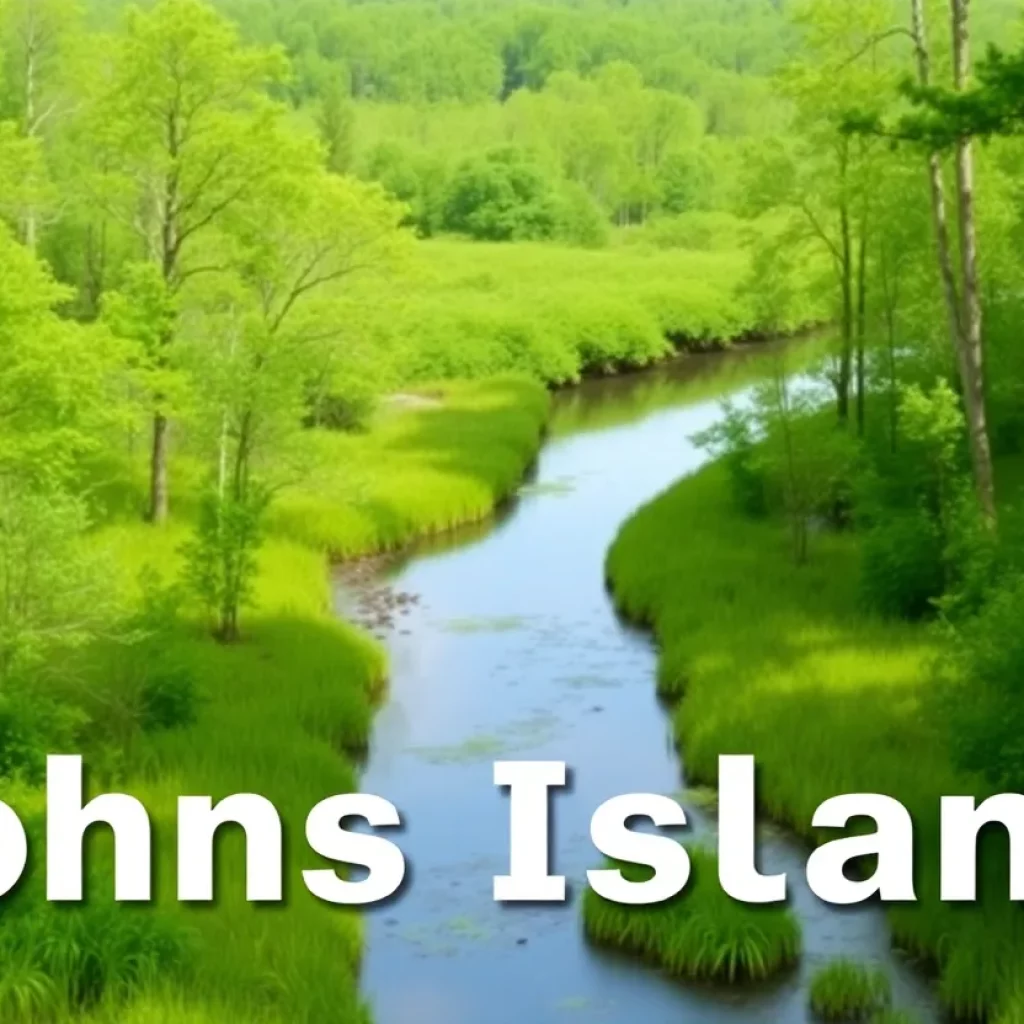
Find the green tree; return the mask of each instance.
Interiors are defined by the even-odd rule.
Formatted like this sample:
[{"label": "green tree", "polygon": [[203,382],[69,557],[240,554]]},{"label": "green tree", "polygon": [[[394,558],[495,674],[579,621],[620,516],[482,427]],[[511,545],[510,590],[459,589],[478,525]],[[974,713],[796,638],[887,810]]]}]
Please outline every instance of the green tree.
[{"label": "green tree", "polygon": [[333,173],[343,174],[350,170],[353,162],[355,111],[348,94],[347,86],[335,75],[330,80],[322,94],[318,122],[319,133],[326,152],[326,166]]},{"label": "green tree", "polygon": [[[207,253],[211,237],[225,230],[238,206],[291,155],[279,131],[280,113],[265,95],[267,87],[282,78],[284,61],[278,52],[242,47],[233,26],[200,0],[160,0],[151,10],[130,9],[122,35],[116,39],[104,82],[95,83],[96,100],[88,114],[95,145],[95,159],[102,172],[96,184],[96,199],[138,237],[144,257],[158,269],[169,296],[176,296],[189,279],[221,268]],[[168,468],[170,418],[173,410],[163,392],[153,393],[152,446],[150,464],[150,517],[157,523],[166,519],[169,505]],[[171,363],[177,324],[167,321],[158,343],[156,363]]]},{"label": "green tree", "polygon": [[260,521],[274,491],[302,473],[291,451],[308,410],[311,390],[329,388],[334,373],[361,357],[346,314],[353,284],[360,278],[389,273],[401,260],[407,239],[398,227],[404,210],[379,187],[299,163],[247,208],[234,233],[234,270],[210,282],[198,282],[188,297],[193,314],[184,321],[185,361],[196,381],[202,415],[197,425],[216,454],[216,487],[206,501],[197,537],[189,549],[189,579],[218,617],[217,634],[226,641],[237,637],[240,607],[250,596],[255,553],[262,536]]},{"label": "green tree", "polygon": [[456,172],[450,185],[445,212],[444,226],[448,230],[484,240],[503,241],[550,238],[555,235],[558,224],[558,206],[555,188],[543,171],[520,150],[507,147],[489,152],[482,158],[466,161]]}]

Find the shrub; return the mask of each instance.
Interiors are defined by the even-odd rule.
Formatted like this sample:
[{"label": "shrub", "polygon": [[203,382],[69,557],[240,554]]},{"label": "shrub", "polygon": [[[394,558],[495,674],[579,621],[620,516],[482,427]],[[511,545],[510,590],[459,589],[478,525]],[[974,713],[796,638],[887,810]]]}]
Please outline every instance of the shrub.
[{"label": "shrub", "polygon": [[541,169],[531,162],[523,152],[512,147],[504,147],[463,163],[453,177],[445,205],[444,228],[479,240],[506,241],[546,239],[555,236],[558,220],[558,203],[554,188]]},{"label": "shrub", "polygon": [[826,1020],[839,1021],[852,1021],[868,1019],[877,1011],[883,1010],[891,998],[891,984],[888,977],[881,969],[868,967],[848,960],[836,960],[819,969],[813,976],[810,987],[810,1006],[813,1013]]},{"label": "shrub", "polygon": [[996,588],[980,612],[950,628],[948,650],[939,670],[939,700],[947,722],[955,761],[966,770],[980,773],[994,786],[1003,791],[1024,790],[1024,632],[1020,629],[1024,616],[1024,575],[1015,575]]},{"label": "shrub", "polygon": [[936,520],[922,510],[892,510],[880,517],[866,532],[862,552],[862,585],[867,605],[884,615],[914,620],[925,617],[934,611],[936,600],[942,595],[945,579],[943,539]]},{"label": "shrub", "polygon": [[556,217],[555,236],[571,244],[591,248],[600,248],[608,243],[610,231],[608,221],[587,190],[576,183],[567,181],[562,183],[559,189],[556,201]]},{"label": "shrub", "polygon": [[74,748],[78,728],[83,724],[84,716],[79,710],[55,698],[19,683],[9,683],[5,691],[0,694],[0,777],[11,778],[18,777],[31,784],[41,784],[45,778],[47,755],[55,750],[69,750]]},{"label": "shrub", "polygon": [[240,609],[251,604],[258,567],[257,554],[263,539],[262,524],[269,496],[257,488],[250,488],[251,493],[241,498],[211,494],[202,503],[194,537],[181,549],[185,562],[184,577],[187,584],[216,619],[215,634],[223,641],[232,641],[238,638]]},{"label": "shrub", "polygon": [[751,415],[729,401],[723,404],[723,418],[714,426],[693,438],[699,446],[706,448],[715,456],[720,458],[728,473],[734,502],[739,510],[750,516],[764,516],[767,511],[766,481],[763,469],[758,463],[754,424]]}]

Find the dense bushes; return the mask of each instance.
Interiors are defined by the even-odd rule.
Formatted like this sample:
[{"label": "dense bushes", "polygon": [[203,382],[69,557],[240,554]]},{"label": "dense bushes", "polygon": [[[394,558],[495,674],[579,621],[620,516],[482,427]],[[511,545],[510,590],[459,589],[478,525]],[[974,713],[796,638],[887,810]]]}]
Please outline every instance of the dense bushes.
[{"label": "dense bushes", "polygon": [[[756,333],[761,325],[740,287],[747,269],[747,256],[738,248],[709,252],[653,249],[639,244],[589,250],[548,243],[494,244],[435,239],[420,246],[417,269],[400,296],[384,291],[369,294],[354,318],[377,351],[390,351],[394,382],[484,376],[516,370],[554,385],[574,381],[587,372],[646,365],[672,352],[672,347],[705,348]],[[795,327],[818,318],[808,307],[788,326]]]},{"label": "dense bushes", "polygon": [[950,643],[947,656],[941,664],[941,698],[950,741],[955,758],[965,770],[981,774],[998,791],[1024,791],[1024,633],[1020,627],[1024,619],[1024,577],[1014,575],[993,590],[979,612],[949,628]]},{"label": "dense bushes", "polygon": [[935,603],[943,592],[945,584],[944,560],[945,552],[942,534],[934,518],[920,509],[886,510],[866,532],[864,541],[862,577],[865,597],[868,604],[886,616],[920,619],[935,613]]}]

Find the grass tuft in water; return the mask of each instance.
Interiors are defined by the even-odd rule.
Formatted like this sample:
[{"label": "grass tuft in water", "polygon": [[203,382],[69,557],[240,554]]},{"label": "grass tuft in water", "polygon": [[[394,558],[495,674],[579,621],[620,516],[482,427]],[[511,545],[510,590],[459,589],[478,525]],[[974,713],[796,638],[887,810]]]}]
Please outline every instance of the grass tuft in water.
[{"label": "grass tuft in water", "polygon": [[812,1012],[822,1019],[830,1021],[857,1021],[871,1019],[874,1014],[886,1008],[891,999],[891,983],[883,970],[840,958],[828,964],[816,971],[811,981],[809,998]]},{"label": "grass tuft in water", "polygon": [[[664,904],[642,907],[621,905],[605,900],[588,887],[583,901],[583,916],[586,935],[593,943],[636,955],[680,977],[701,981],[739,982],[767,979],[795,963],[800,953],[800,929],[796,918],[785,908],[754,907],[734,901],[721,890],[717,880],[717,859],[713,853],[697,846],[689,850],[692,867],[691,881],[684,891]],[[614,864],[630,881],[642,881],[650,877],[650,869],[636,865]]]},{"label": "grass tuft in water", "polygon": [[907,1011],[888,1008],[882,1010],[875,1014],[870,1018],[870,1024],[919,1024],[919,1018]]}]

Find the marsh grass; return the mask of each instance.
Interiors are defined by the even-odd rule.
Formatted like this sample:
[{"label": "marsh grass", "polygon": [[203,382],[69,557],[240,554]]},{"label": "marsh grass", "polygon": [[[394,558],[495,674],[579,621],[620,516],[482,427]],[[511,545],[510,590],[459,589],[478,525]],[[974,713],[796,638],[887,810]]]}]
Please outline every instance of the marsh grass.
[{"label": "marsh grass", "polygon": [[874,1019],[873,1015],[887,1006],[891,999],[891,984],[887,975],[881,969],[870,967],[840,958],[818,969],[811,980],[809,998],[812,1012],[821,1019],[831,1021],[854,1021]]},{"label": "marsh grass", "polygon": [[421,408],[382,407],[365,435],[312,430],[307,438],[312,451],[311,470],[298,486],[285,491],[272,509],[270,527],[278,534],[337,557],[350,557],[396,548],[416,539],[490,516],[497,504],[514,494],[539,447],[549,407],[548,393],[540,383],[523,377],[509,376],[478,382],[451,382],[431,388],[439,404]]},{"label": "marsh grass", "polygon": [[[542,386],[519,379],[451,386],[428,408],[392,410],[362,436],[316,437],[319,477],[283,504],[261,557],[254,608],[243,621],[242,641],[228,646],[213,641],[199,612],[187,605],[160,653],[190,671],[202,696],[197,720],[186,727],[113,739],[111,717],[128,695],[117,691],[117,651],[102,645],[83,653],[78,670],[87,689],[96,690],[93,727],[104,733],[92,771],[92,792],[113,788],[136,796],[149,811],[154,830],[155,906],[112,905],[111,842],[103,830],[89,840],[93,863],[86,905],[58,910],[46,906],[36,886],[5,909],[0,936],[0,1020],[17,1024],[81,1017],[91,1024],[359,1024],[370,1019],[357,990],[363,928],[358,913],[319,902],[302,885],[302,869],[336,866],[309,852],[303,837],[306,813],[325,796],[358,790],[358,760],[371,732],[373,709],[383,690],[387,664],[382,647],[333,613],[325,552],[352,554],[387,547],[486,513],[515,487],[536,451],[548,405]],[[240,830],[227,830],[216,843],[216,899],[210,906],[178,904],[175,891],[175,820],[178,795],[209,794],[216,800],[235,792],[258,792],[276,805],[284,825],[285,902],[249,905],[244,898],[244,844]],[[189,523],[181,519],[160,530],[125,520],[99,530],[94,543],[109,554],[113,580],[128,606],[141,599],[139,573],[144,567],[166,584],[176,579]],[[41,831],[42,791],[10,783],[0,793]],[[368,488],[352,499],[353,466],[368,478]]]},{"label": "marsh grass", "polygon": [[[605,250],[589,250],[547,243],[481,243],[448,238],[426,241],[417,247],[418,269],[401,296],[368,296],[364,322],[378,349],[393,352],[395,373],[403,379],[477,378],[515,370],[555,385],[578,380],[583,374],[646,366],[677,348],[700,350],[760,333],[762,324],[743,284],[749,272],[749,254],[740,246],[719,251],[696,251],[621,244]],[[784,329],[824,320],[819,310],[794,309],[792,323],[777,325]]]},{"label": "marsh grass", "polygon": [[[584,894],[583,917],[586,935],[593,943],[637,955],[674,975],[694,981],[725,982],[765,980],[795,963],[800,951],[800,926],[788,909],[749,906],[730,899],[718,885],[716,855],[698,846],[689,850],[692,868],[691,881],[684,891],[666,903],[644,907],[623,905],[607,901],[588,888]],[[614,864],[629,881],[642,881],[650,876],[650,870],[636,865]]]},{"label": "marsh grass", "polygon": [[714,464],[655,499],[624,526],[609,554],[606,570],[623,613],[654,628],[661,644],[658,689],[677,704],[673,721],[691,781],[714,784],[720,753],[754,754],[759,765],[758,797],[762,813],[816,843],[836,836],[809,827],[817,805],[839,793],[876,792],[894,796],[908,808],[916,825],[918,902],[889,909],[895,943],[936,967],[943,1004],[959,1016],[979,1017],[1000,1007],[1024,960],[1024,920],[1007,899],[1007,854],[1005,837],[994,835],[981,840],[978,904],[953,906],[938,900],[939,797],[950,794],[984,794],[984,784],[956,772],[925,705],[935,653],[934,635],[923,626],[879,620],[864,612],[861,596],[858,539],[854,534],[817,533],[812,539],[809,565],[794,566],[782,523],[748,520],[734,509],[723,467]]}]

